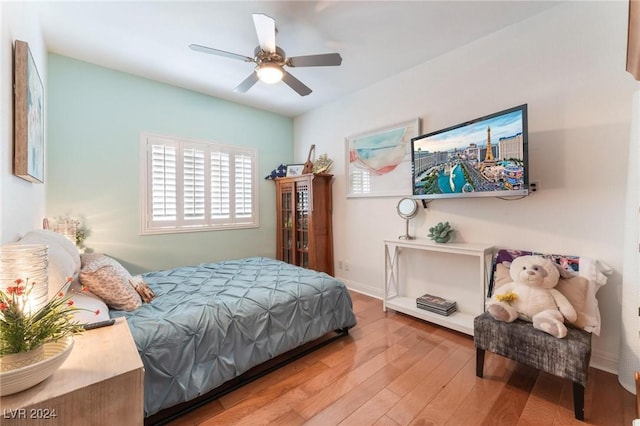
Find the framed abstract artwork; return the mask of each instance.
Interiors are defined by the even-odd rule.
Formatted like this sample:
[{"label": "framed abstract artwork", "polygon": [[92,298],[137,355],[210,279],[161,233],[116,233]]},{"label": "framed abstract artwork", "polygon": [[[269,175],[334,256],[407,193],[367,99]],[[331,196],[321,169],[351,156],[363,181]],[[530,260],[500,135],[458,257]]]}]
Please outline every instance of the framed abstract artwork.
[{"label": "framed abstract artwork", "polygon": [[44,88],[27,42],[16,40],[14,56],[14,77],[15,81],[14,104],[14,174],[30,182],[39,183],[44,183]]},{"label": "framed abstract artwork", "polygon": [[405,122],[352,136],[346,138],[346,157],[347,197],[375,197],[404,196],[411,195],[412,187],[411,176],[411,139],[420,135],[420,119],[416,118]]}]

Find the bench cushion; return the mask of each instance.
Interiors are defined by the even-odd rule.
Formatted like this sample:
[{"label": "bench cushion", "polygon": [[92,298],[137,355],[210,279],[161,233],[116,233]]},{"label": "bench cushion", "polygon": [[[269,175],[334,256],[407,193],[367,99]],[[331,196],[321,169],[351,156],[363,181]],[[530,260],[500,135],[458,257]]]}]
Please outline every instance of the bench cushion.
[{"label": "bench cushion", "polygon": [[509,323],[496,320],[485,312],[474,319],[474,343],[477,348],[492,352],[531,366],[556,376],[569,379],[582,385],[586,386],[591,353],[591,333],[568,326],[568,332],[565,338],[557,338],[534,328],[532,323],[519,320]]}]

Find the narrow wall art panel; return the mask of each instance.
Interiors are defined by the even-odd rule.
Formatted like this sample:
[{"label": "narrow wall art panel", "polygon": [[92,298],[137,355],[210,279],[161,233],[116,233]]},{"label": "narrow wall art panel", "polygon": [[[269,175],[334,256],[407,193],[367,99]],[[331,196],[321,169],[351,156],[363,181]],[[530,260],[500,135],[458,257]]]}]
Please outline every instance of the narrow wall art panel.
[{"label": "narrow wall art panel", "polygon": [[14,56],[14,174],[30,182],[39,183],[44,183],[44,88],[27,42],[16,40]]}]

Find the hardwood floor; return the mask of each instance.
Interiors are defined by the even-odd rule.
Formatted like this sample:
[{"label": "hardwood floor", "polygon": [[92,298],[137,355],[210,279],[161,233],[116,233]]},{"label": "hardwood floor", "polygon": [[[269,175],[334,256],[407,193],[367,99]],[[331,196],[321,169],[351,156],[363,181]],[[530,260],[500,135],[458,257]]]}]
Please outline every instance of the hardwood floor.
[{"label": "hardwood floor", "polygon": [[172,426],[193,425],[388,425],[630,425],[635,416],[635,396],[620,386],[615,375],[591,368],[585,395],[585,422],[574,420],[571,383],[488,352],[485,360],[484,379],[475,377],[475,350],[472,337],[391,311],[383,313],[382,301],[352,292],[358,323],[348,336],[294,362],[254,382],[172,422]]}]

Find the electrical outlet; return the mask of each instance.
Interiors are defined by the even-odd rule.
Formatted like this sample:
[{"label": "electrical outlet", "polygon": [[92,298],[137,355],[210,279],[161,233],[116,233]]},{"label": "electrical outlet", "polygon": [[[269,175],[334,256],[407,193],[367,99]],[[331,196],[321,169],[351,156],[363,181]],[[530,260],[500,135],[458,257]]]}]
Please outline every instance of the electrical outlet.
[{"label": "electrical outlet", "polygon": [[345,261],[344,266],[344,270],[347,272],[349,272],[351,268],[350,263],[347,261]]},{"label": "electrical outlet", "polygon": [[344,261],[340,260],[338,262],[338,269],[341,270],[343,269],[343,262]]},{"label": "electrical outlet", "polygon": [[530,182],[529,187],[529,191],[533,193],[533,192],[537,192],[537,191],[539,188],[539,182],[535,181],[534,182]]}]

